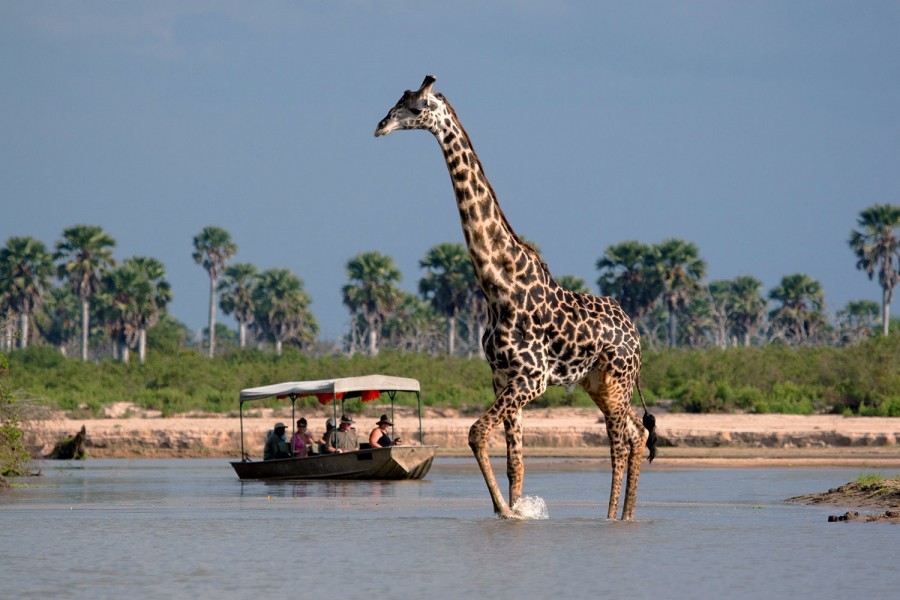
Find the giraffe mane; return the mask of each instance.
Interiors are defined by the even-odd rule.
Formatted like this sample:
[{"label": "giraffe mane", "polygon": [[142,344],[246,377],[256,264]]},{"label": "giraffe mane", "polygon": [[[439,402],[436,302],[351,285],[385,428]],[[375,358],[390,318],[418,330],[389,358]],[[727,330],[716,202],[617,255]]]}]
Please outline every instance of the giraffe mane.
[{"label": "giraffe mane", "polygon": [[[500,217],[501,221],[514,240],[523,248],[530,252],[533,256],[541,265],[547,274],[552,278],[548,265],[532,244],[523,240],[512,227],[508,221],[498,201],[496,207]],[[453,107],[443,94],[436,92],[432,92],[434,96],[442,102],[451,114],[456,123],[459,127],[461,135],[466,145],[473,156],[481,172],[485,173],[484,168],[472,144],[468,134],[458,117]],[[497,197],[488,178],[485,175],[483,183],[492,197]]]}]

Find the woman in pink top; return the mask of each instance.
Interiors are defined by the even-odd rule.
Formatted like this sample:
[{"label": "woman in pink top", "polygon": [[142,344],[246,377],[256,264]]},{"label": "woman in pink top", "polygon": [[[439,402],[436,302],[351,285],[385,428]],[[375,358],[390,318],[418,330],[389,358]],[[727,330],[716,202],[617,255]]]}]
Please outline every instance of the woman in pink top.
[{"label": "woman in pink top", "polygon": [[294,435],[293,440],[293,457],[307,457],[313,444],[313,439],[307,429],[307,422],[305,418],[300,418],[297,422],[297,430]]}]

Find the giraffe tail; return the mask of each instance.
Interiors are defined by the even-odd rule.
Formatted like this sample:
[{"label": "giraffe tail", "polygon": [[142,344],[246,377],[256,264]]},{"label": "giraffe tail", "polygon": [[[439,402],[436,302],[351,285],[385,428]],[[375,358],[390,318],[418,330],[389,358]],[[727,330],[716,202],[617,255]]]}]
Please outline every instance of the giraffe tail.
[{"label": "giraffe tail", "polygon": [[643,426],[647,429],[649,434],[646,446],[649,451],[648,463],[652,463],[657,453],[657,449],[658,435],[656,431],[656,421],[655,416],[649,413],[641,388],[639,378],[636,383],[637,390],[639,395],[644,412],[642,419]]}]

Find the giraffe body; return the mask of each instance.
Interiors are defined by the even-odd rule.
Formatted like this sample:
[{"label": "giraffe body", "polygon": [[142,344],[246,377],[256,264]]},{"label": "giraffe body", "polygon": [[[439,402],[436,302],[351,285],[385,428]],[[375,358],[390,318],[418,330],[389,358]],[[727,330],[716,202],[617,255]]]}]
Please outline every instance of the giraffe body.
[{"label": "giraffe body", "polygon": [[[582,386],[604,414],[610,443],[612,480],[607,518],[615,519],[624,475],[628,473],[622,517],[633,519],[640,464],[648,433],[630,406],[641,364],[640,341],[636,327],[614,299],[570,292],[557,284],[535,250],[516,235],[504,216],[467,135],[450,104],[441,94],[431,91],[435,79],[428,75],[418,91],[407,91],[379,124],[374,135],[381,136],[399,129],[423,129],[431,132],[439,143],[450,174],[469,255],[488,306],[488,326],[482,342],[491,369],[496,401],[471,427],[468,440],[489,489],[495,512],[504,517],[515,516],[510,507],[521,497],[524,472],[522,453],[522,408],[550,386]],[[492,430],[502,422],[507,440],[507,474],[509,482],[509,504],[503,499],[487,455],[487,441]]]}]

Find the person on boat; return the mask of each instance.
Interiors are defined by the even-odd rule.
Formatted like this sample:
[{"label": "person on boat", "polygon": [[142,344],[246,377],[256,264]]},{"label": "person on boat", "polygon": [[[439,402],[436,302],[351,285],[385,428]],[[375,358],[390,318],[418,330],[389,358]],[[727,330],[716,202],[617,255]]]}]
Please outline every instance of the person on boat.
[{"label": "person on boat", "polygon": [[399,445],[401,442],[400,438],[395,438],[392,440],[388,433],[388,427],[393,427],[394,424],[388,419],[385,413],[376,424],[369,437],[369,443],[372,448],[378,448],[389,447],[393,445]]},{"label": "person on boat", "polygon": [[335,419],[331,417],[326,420],[326,430],[323,435],[312,441],[318,448],[318,453],[323,454],[327,452],[327,440],[332,431],[335,429]]},{"label": "person on boat", "polygon": [[351,428],[353,419],[346,415],[342,415],[339,428],[331,432],[326,439],[326,453],[339,453],[359,450],[359,445],[356,430]]},{"label": "person on boat", "polygon": [[293,437],[292,449],[294,457],[307,457],[312,450],[314,441],[307,428],[307,420],[301,417],[297,422],[297,430]]},{"label": "person on boat", "polygon": [[290,449],[284,438],[286,427],[285,423],[277,422],[273,430],[269,435],[264,448],[264,460],[287,458],[291,457]]}]

